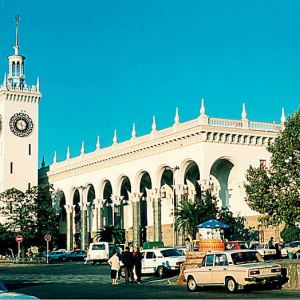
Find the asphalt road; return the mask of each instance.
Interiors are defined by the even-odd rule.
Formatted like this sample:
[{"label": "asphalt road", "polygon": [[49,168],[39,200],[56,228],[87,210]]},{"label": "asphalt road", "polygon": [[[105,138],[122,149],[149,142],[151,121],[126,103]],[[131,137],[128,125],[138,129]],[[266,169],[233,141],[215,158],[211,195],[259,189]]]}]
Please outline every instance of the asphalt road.
[{"label": "asphalt road", "polygon": [[199,292],[194,293],[188,292],[186,286],[168,285],[168,279],[161,280],[157,277],[153,276],[142,277],[142,284],[126,285],[122,277],[118,286],[111,286],[110,269],[107,264],[93,266],[79,262],[63,262],[58,264],[42,265],[0,265],[0,277],[11,291],[33,295],[42,299],[201,299],[284,299],[300,299],[300,291],[295,292],[290,291],[261,288],[250,289],[234,294],[229,294],[224,288],[212,289],[204,289]]}]

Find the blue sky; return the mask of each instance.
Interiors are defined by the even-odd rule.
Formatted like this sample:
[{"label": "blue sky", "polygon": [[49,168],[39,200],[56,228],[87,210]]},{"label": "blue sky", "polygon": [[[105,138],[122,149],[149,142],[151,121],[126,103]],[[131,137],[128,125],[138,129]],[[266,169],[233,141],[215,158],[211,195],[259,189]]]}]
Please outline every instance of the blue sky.
[{"label": "blue sky", "polygon": [[111,146],[115,128],[120,142],[131,138],[132,124],[135,123],[138,136],[151,132],[152,118],[155,114],[158,130],[174,125],[175,107],[179,108],[180,121],[184,122],[199,116],[201,98],[205,99],[206,114],[211,117],[241,119],[242,104],[245,103],[249,121],[280,122],[281,108],[289,115],[298,109],[300,92],[300,1],[258,0],[245,1],[183,0],[133,0],[92,0],[78,1],[1,0],[0,5],[0,75],[8,72],[7,56],[14,53],[15,25],[14,15],[20,14],[19,36],[20,54],[26,56],[25,73],[28,85],[36,84],[36,76],[40,77],[42,97],[40,104],[40,127],[39,150],[40,159],[45,156],[46,164],[52,164],[54,151],[57,151],[58,161],[64,160],[69,145],[72,157],[79,155],[84,140],[86,152],[94,151],[98,134],[103,147]]}]

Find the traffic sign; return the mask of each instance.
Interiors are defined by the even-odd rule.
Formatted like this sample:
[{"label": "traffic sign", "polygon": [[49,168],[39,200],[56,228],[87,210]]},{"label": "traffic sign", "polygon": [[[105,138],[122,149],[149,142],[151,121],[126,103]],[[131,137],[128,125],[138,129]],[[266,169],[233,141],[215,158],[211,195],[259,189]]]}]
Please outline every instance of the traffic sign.
[{"label": "traffic sign", "polygon": [[51,235],[47,234],[48,235],[45,235],[44,239],[46,239],[44,240],[48,242],[51,241]]},{"label": "traffic sign", "polygon": [[19,243],[23,241],[23,237],[20,235],[16,237],[16,241]]}]

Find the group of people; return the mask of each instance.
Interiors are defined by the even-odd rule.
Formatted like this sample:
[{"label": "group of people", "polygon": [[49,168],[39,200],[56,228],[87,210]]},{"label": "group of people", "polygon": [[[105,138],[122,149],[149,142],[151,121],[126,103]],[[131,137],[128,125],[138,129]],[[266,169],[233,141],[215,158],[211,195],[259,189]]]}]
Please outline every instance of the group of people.
[{"label": "group of people", "polygon": [[[125,280],[126,284],[129,284],[129,278],[131,284],[137,283],[141,283],[142,255],[139,250],[139,246],[137,245],[133,248],[131,243],[125,249],[125,250],[120,257],[120,252],[114,249],[112,257],[108,261],[111,267],[111,276],[113,285],[117,285],[118,283],[117,281],[119,276],[120,266],[120,261],[123,263],[125,271]],[[136,281],[135,279],[136,275]],[[135,272],[135,276],[134,275]]]}]

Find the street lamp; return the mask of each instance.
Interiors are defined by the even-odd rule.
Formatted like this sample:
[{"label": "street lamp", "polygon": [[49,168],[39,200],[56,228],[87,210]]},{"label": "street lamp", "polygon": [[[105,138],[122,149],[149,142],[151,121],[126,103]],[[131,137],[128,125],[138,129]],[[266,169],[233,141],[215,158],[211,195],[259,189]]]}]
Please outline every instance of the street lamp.
[{"label": "street lamp", "polygon": [[179,168],[180,167],[176,166],[173,168],[172,168],[168,166],[164,168],[166,169],[164,170],[168,170],[172,171],[173,175],[173,195],[172,200],[173,208],[172,227],[173,225],[173,248],[175,245],[175,212],[176,202],[175,185],[175,171],[179,170]]},{"label": "street lamp", "polygon": [[81,212],[80,210],[81,216],[81,248],[82,250],[85,249],[86,235],[85,227],[87,219],[86,221],[85,219],[86,217],[84,212],[83,203],[83,191],[88,187],[85,187],[81,185],[82,186],[77,187],[78,191],[80,188],[81,192],[80,194],[79,192],[80,198],[80,204]]}]

